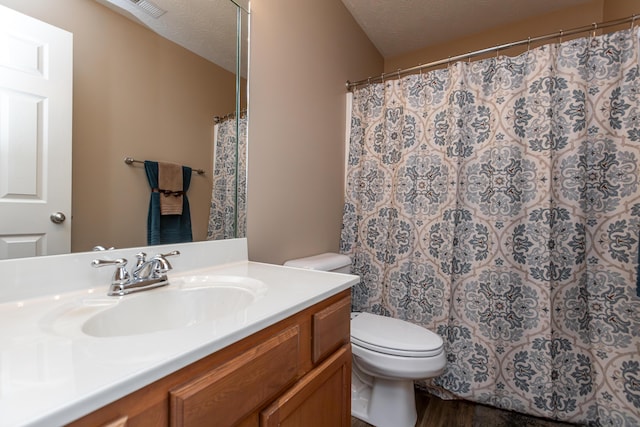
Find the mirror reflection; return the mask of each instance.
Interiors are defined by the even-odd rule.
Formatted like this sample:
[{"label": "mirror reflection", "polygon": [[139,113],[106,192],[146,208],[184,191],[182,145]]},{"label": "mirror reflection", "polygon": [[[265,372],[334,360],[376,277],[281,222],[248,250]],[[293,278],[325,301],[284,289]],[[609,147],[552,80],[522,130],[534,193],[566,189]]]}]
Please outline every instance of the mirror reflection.
[{"label": "mirror reflection", "polygon": [[[153,4],[168,11],[158,18],[140,18],[127,11],[117,10],[117,0],[31,0],[0,0],[0,4],[65,30],[73,34],[73,78],[71,215],[65,226],[71,230],[71,252],[86,251],[97,245],[120,248],[146,245],[150,186],[142,163],[124,164],[125,156],[140,161],[170,162],[205,170],[203,175],[192,173],[188,192],[193,240],[243,236],[246,175],[246,115],[235,113],[246,108],[246,39],[247,13],[230,0],[203,0],[214,7],[181,24],[191,30],[168,32],[172,42],[155,31],[167,31],[169,16],[185,15],[171,9],[171,4],[193,9],[198,2],[153,0]],[[162,23],[156,30],[149,29],[151,20]],[[197,28],[215,28],[215,34],[204,33]],[[220,212],[224,213],[224,223],[212,219]],[[222,156],[222,160],[214,161],[214,152]],[[130,7],[137,1],[121,0]],[[214,172],[214,163],[220,163],[219,169]],[[216,188],[224,193],[224,197],[217,195]],[[244,57],[235,58],[239,50]],[[216,227],[223,232],[212,232]]]}]

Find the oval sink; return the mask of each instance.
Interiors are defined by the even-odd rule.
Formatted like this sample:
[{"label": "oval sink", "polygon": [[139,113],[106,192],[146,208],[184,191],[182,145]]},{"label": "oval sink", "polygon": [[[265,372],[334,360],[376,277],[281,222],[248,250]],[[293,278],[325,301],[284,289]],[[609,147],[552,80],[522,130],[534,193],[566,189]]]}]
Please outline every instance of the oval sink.
[{"label": "oval sink", "polygon": [[85,321],[81,329],[85,334],[96,337],[110,337],[136,335],[187,327],[203,322],[221,320],[234,315],[243,317],[243,310],[250,306],[265,289],[264,283],[255,280],[229,277],[214,279],[208,276],[199,276],[182,279],[170,280],[172,284],[177,282],[176,288],[171,284],[166,288],[143,292],[122,297],[116,304],[95,314]]}]

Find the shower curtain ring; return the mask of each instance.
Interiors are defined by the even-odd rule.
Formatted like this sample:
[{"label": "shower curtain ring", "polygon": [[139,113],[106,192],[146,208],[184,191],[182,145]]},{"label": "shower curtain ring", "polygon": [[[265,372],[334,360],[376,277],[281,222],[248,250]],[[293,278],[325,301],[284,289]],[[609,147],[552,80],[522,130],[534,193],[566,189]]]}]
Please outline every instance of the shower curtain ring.
[{"label": "shower curtain ring", "polygon": [[401,77],[401,70],[399,67],[397,70],[397,78],[400,79]]},{"label": "shower curtain ring", "polygon": [[633,30],[635,25],[635,22],[637,15],[634,14],[632,17],[631,24],[631,28],[629,29]]},{"label": "shower curtain ring", "polygon": [[597,23],[593,22],[595,23],[592,23],[593,28],[592,35],[591,33],[592,38],[595,38],[596,36],[596,31],[598,28],[598,27]]},{"label": "shower curtain ring", "polygon": [[529,35],[527,45],[527,53],[531,52],[530,51],[531,43],[531,38]]},{"label": "shower curtain ring", "polygon": [[559,35],[559,43],[562,44],[563,42],[563,37],[564,31],[561,29],[560,28]]}]

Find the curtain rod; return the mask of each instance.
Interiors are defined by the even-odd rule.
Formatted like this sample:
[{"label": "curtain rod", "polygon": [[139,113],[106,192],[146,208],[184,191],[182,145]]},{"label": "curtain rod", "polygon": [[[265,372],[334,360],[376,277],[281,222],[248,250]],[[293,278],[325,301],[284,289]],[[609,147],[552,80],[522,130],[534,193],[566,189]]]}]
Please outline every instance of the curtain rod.
[{"label": "curtain rod", "polygon": [[533,42],[543,41],[556,38],[560,38],[589,31],[595,32],[596,30],[606,28],[631,22],[633,26],[639,15],[634,14],[625,18],[597,23],[592,23],[591,25],[574,28],[566,31],[561,30],[555,33],[534,37],[530,37],[526,39],[518,41],[495,46],[475,51],[420,65],[387,73],[382,73],[380,76],[372,77],[354,82],[346,81],[346,87],[349,91],[361,84],[368,84],[379,81],[384,81],[385,77],[395,77],[399,78],[404,75],[410,74],[421,70],[470,58],[487,53],[503,50],[514,47],[524,45],[529,45]]},{"label": "curtain rod", "polygon": [[[217,124],[228,119],[236,118],[235,117],[236,113],[232,112],[223,116],[214,116],[213,120],[215,124]],[[240,112],[240,118],[242,118],[247,113],[247,109],[242,109]]]}]

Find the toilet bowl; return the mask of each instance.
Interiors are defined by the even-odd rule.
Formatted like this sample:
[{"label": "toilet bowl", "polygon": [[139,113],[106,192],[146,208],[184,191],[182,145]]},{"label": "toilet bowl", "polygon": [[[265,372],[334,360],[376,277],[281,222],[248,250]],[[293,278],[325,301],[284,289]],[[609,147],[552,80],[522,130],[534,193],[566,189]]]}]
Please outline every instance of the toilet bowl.
[{"label": "toilet bowl", "polygon": [[[414,427],[417,417],[414,390],[414,380],[435,377],[443,372],[446,362],[442,337],[420,326],[398,319],[363,312],[351,314],[351,341],[353,358],[352,377],[352,416],[378,427]],[[286,266],[347,273],[350,268],[350,258],[344,255],[328,253],[310,257],[287,261]]]}]

